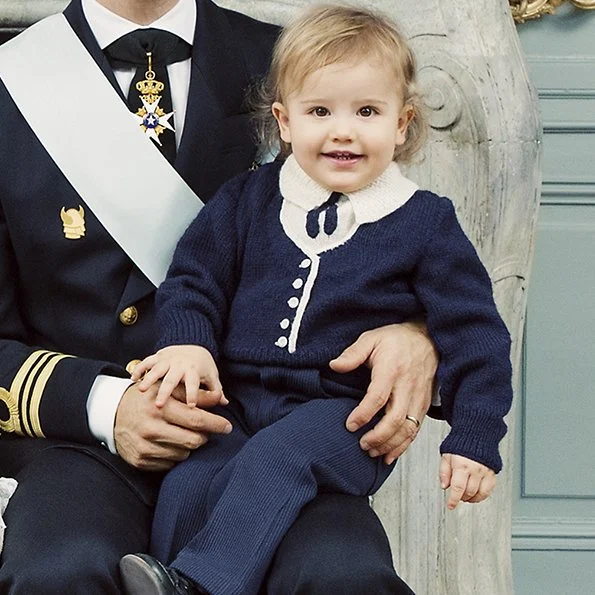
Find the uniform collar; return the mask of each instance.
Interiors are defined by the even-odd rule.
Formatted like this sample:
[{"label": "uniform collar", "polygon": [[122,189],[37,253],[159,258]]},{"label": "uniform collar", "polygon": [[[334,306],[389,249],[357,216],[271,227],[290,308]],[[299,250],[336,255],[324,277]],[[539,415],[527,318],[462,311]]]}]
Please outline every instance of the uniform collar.
[{"label": "uniform collar", "polygon": [[[345,195],[351,203],[357,223],[362,224],[377,221],[405,204],[419,188],[417,184],[404,177],[396,163],[392,162],[387,168],[377,179],[367,186],[357,191]],[[321,186],[307,175],[300,166],[294,156],[290,155],[281,167],[279,184],[282,197],[308,211],[316,208],[323,204],[329,197],[331,191]]]},{"label": "uniform collar", "polygon": [[180,0],[171,10],[151,24],[142,26],[117,15],[106,8],[95,0],[82,0],[82,8],[86,19],[99,45],[102,50],[117,39],[137,29],[150,27],[167,31],[178,36],[191,45],[193,44],[196,21],[196,0]]}]

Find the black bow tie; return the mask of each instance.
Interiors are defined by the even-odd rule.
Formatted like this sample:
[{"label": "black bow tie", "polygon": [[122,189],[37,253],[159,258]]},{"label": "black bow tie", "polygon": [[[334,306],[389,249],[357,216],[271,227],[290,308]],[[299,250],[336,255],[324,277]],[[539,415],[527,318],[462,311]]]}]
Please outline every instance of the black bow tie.
[{"label": "black bow tie", "polygon": [[104,49],[112,68],[126,68],[142,66],[147,66],[147,52],[151,52],[153,67],[158,68],[191,58],[191,46],[175,34],[162,30],[151,28],[138,29],[119,38]]},{"label": "black bow tie", "polygon": [[309,237],[316,238],[320,232],[320,226],[319,221],[321,213],[324,213],[324,221],[323,228],[325,233],[330,236],[336,229],[338,221],[338,209],[337,204],[342,194],[338,192],[333,192],[327,200],[318,207],[309,211],[306,217],[306,230]]}]

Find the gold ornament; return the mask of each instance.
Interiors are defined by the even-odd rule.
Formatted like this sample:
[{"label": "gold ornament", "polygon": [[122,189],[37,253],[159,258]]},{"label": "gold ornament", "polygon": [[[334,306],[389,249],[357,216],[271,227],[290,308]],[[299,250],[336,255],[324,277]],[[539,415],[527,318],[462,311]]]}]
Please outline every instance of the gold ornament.
[{"label": "gold ornament", "polygon": [[85,229],[84,211],[83,207],[79,205],[78,210],[73,208],[66,210],[63,206],[60,213],[61,219],[63,223],[63,228],[64,236],[68,239],[79,239],[85,235],[86,227]]}]

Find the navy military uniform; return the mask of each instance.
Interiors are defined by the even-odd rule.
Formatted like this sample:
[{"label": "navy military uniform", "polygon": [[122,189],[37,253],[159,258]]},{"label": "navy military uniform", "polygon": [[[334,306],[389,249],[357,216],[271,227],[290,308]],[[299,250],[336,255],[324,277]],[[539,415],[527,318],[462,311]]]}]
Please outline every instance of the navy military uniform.
[{"label": "navy military uniform", "polygon": [[[0,429],[0,475],[17,477],[19,486],[4,517],[8,526],[0,569],[1,593],[119,593],[118,560],[127,552],[147,550],[152,510],[161,475],[137,471],[99,445],[88,427],[86,406],[88,394],[98,374],[126,377],[128,363],[151,352],[155,339],[153,301],[155,288],[137,268],[78,195],[29,128],[4,86],[0,84],[2,143],[0,147]],[[206,201],[225,180],[249,167],[257,156],[244,103],[246,86],[266,71],[277,28],[217,6],[209,0],[197,0],[197,25],[193,49],[191,82],[183,134],[175,163],[176,170],[202,199]],[[370,531],[370,558],[364,561],[388,585],[396,582],[384,534],[364,500],[343,505],[360,532]],[[79,0],[75,0],[64,10],[67,20],[112,85],[125,100],[108,63],[85,20]],[[283,585],[295,583],[296,568],[286,560],[297,556],[307,535],[292,536],[281,548],[268,585],[271,592],[290,593]],[[90,141],[102,128],[90,115]],[[93,114],[93,97],[84,97],[84,80],[81,95]],[[327,550],[332,551],[333,530],[329,529]],[[84,235],[69,228],[84,223]],[[316,523],[316,508],[310,512],[310,523]],[[311,573],[317,573],[316,561],[310,559]],[[335,530],[337,544],[345,537]],[[33,90],[44,101],[42,88]],[[71,230],[78,239],[66,237]]]}]

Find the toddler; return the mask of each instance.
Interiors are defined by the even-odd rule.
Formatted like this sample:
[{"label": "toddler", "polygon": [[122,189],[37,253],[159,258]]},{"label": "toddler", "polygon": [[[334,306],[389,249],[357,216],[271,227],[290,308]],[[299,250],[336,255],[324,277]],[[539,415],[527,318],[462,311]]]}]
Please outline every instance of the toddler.
[{"label": "toddler", "polygon": [[128,594],[195,592],[219,595],[256,595],[279,542],[304,505],[324,490],[359,495],[373,494],[387,478],[394,465],[364,453],[357,440],[370,426],[353,433],[345,427],[346,419],[370,382],[367,368],[347,374],[334,373],[328,363],[366,330],[423,316],[441,359],[438,376],[442,414],[452,429],[441,445],[443,488],[452,484],[447,505],[453,509],[459,501],[480,502],[492,492],[501,463],[497,445],[507,431],[503,418],[511,404],[510,336],[494,305],[490,280],[473,247],[459,226],[451,200],[421,189],[402,174],[398,164],[411,158],[422,142],[424,126],[418,104],[414,57],[395,25],[377,14],[354,8],[327,6],[308,10],[303,17],[285,28],[276,46],[267,88],[269,121],[264,127],[281,143],[281,159],[230,180],[204,208],[180,240],[167,278],[158,291],[159,351],[139,364],[133,376],[143,390],[162,379],[157,400],[160,407],[180,383],[190,405],[220,399],[215,411],[232,421],[231,434],[215,437],[168,473],[162,488],[154,522],[151,556],[130,553],[120,563]]}]

